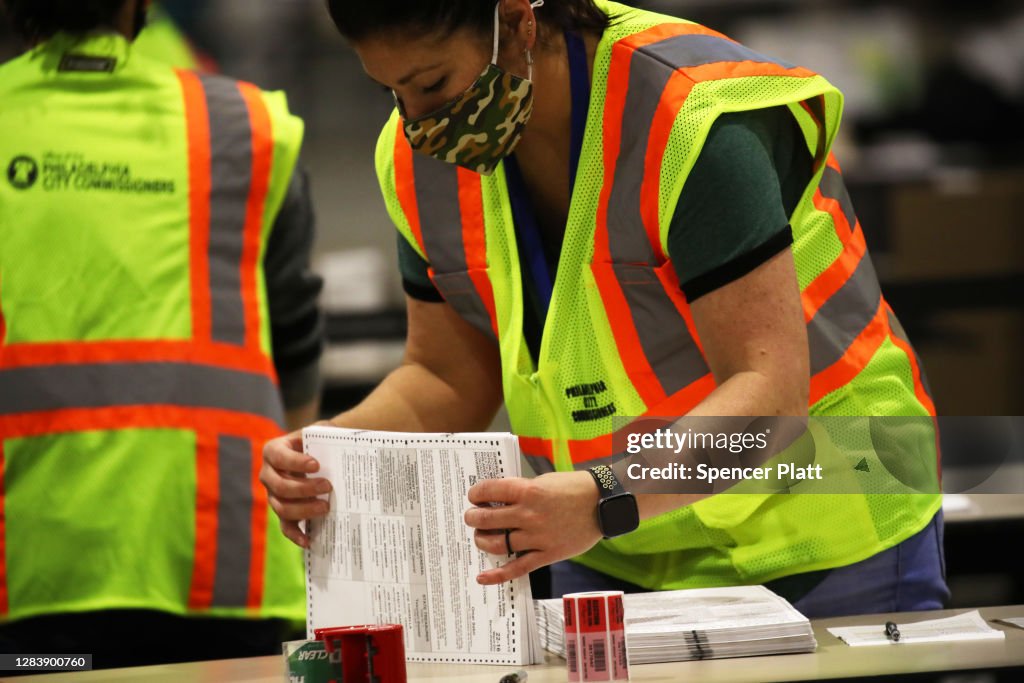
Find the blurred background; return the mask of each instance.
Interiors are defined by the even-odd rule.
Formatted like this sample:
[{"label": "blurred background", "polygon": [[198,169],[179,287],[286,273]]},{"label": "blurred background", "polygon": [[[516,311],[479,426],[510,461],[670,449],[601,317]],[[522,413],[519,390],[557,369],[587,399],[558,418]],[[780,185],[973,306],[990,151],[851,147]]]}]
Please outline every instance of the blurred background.
[{"label": "blurred background", "polygon": [[[1024,3],[994,0],[649,0],[634,5],[698,21],[765,53],[821,72],[846,94],[846,110],[836,151],[887,297],[922,358],[940,415],[1024,416],[1024,106]],[[391,96],[364,76],[357,59],[335,32],[321,0],[163,0],[160,24],[176,26],[207,62],[223,73],[288,93],[292,110],[306,121],[306,135],[302,163],[310,173],[318,219],[317,268],[326,277],[322,301],[328,316],[329,345],[324,360],[324,415],[334,414],[358,401],[400,360],[405,328],[403,297],[395,263],[395,232],[386,214],[372,166],[376,137],[392,106]],[[1024,530],[1024,496],[1001,493],[949,503],[947,533],[954,600],[961,604],[1024,603],[1023,579],[996,550]],[[951,482],[985,462],[1015,460],[1006,491],[1024,491],[1020,420],[1011,429],[985,432],[1004,436],[980,439],[967,428],[944,430],[944,469]],[[0,61],[20,50],[0,21]]]}]

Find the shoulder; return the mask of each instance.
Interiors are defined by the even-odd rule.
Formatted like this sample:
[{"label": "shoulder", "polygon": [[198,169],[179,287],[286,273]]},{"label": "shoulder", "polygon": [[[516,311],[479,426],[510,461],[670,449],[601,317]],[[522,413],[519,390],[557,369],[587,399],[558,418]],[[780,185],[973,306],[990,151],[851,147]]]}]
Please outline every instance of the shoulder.
[{"label": "shoulder", "polygon": [[784,105],[723,113],[713,121],[701,154],[701,162],[707,157],[719,157],[731,164],[749,158],[746,153],[754,149],[763,149],[770,153],[779,144],[780,138],[788,139],[793,136],[795,122]]},{"label": "shoulder", "polygon": [[400,117],[396,107],[392,112],[383,126],[378,136],[375,155],[375,163],[379,174],[394,167],[395,148],[396,142],[401,142],[399,135]]}]

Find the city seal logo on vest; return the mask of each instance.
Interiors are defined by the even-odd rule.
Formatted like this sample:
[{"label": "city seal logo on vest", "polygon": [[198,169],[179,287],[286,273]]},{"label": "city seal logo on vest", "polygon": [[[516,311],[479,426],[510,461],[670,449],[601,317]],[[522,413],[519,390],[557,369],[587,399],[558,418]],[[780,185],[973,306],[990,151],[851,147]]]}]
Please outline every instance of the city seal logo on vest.
[{"label": "city seal logo on vest", "polygon": [[35,160],[28,156],[20,155],[13,158],[10,163],[7,170],[7,177],[10,184],[15,188],[19,190],[23,190],[31,188],[35,183],[38,177],[39,171],[39,167]]}]

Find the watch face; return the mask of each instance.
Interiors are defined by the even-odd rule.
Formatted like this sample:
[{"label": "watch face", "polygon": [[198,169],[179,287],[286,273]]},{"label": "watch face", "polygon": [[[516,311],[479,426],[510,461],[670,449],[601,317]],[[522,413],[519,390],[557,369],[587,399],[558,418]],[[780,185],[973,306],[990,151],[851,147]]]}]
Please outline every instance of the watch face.
[{"label": "watch face", "polygon": [[635,530],[639,524],[639,515],[635,498],[630,492],[610,497],[601,501],[599,507],[599,519],[602,533],[607,538],[621,535]]}]

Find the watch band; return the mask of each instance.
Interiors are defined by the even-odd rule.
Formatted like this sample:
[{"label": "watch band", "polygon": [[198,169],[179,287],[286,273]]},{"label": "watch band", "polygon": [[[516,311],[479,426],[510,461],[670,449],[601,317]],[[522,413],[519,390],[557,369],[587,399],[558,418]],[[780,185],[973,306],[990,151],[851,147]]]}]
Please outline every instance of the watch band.
[{"label": "watch band", "polygon": [[626,492],[624,488],[610,467],[606,465],[599,465],[588,469],[597,484],[599,491],[599,495],[603,499],[622,494]]}]

